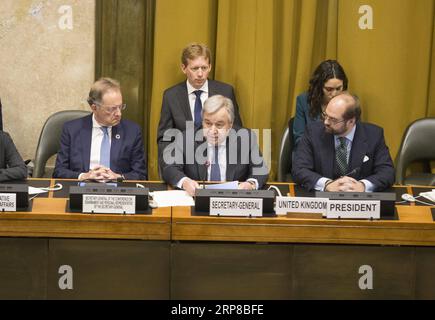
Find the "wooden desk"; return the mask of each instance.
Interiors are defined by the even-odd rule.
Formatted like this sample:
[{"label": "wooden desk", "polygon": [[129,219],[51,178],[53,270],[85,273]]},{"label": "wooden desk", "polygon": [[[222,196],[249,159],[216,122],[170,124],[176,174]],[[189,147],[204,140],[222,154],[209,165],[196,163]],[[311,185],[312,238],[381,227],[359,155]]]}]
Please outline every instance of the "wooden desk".
[{"label": "wooden desk", "polygon": [[307,219],[287,218],[288,217],[260,218],[212,217],[191,216],[191,207],[173,207],[172,240],[219,241],[264,242],[291,243],[313,243],[402,245],[435,246],[435,227],[429,207],[415,206],[398,206],[399,220],[393,221],[383,220],[375,221],[353,220]]},{"label": "wooden desk", "polygon": [[[432,273],[435,262],[435,225],[429,207],[413,205],[397,205],[398,220],[383,220],[379,221],[308,219],[281,217],[267,218],[249,218],[192,216],[190,207],[172,208],[172,240],[176,241],[172,247],[172,298],[177,299],[283,299],[419,299],[435,298],[435,278]],[[359,285],[361,267],[369,266],[373,272],[374,286],[373,290],[364,290]],[[420,191],[416,188],[409,188],[405,191],[416,194]],[[295,196],[295,186],[289,185],[290,194]]]},{"label": "wooden desk", "polygon": [[[69,213],[66,208],[67,198],[56,198],[54,192],[50,192],[46,198],[42,197],[36,197],[33,201],[32,212],[0,213],[0,236],[7,237],[40,237],[57,238],[61,237],[72,238],[128,239],[149,240],[170,240],[171,225],[171,208],[160,208],[153,210],[151,215],[130,215]],[[54,180],[40,179],[30,179],[29,184],[40,181],[49,181],[50,185],[54,185]],[[68,182],[74,182],[74,180],[56,180],[64,183],[66,189]]]},{"label": "wooden desk", "polygon": [[[174,207],[172,213],[172,240],[212,241],[268,242],[283,243],[312,243],[402,245],[435,246],[435,224],[429,207],[412,205],[397,205],[398,220],[348,220],[291,218],[286,216],[267,218],[248,218],[226,217],[194,216],[191,212],[191,207]],[[295,195],[294,186],[289,184],[290,194]]]},{"label": "wooden desk", "polygon": [[[51,193],[35,198],[32,212],[0,213],[0,299],[266,299],[335,299],[340,298],[371,299],[384,298],[413,299],[435,299],[435,279],[432,275],[435,263],[435,225],[428,207],[412,205],[398,207],[398,221],[380,221],[273,218],[224,218],[191,216],[189,207],[155,209],[152,215],[91,215],[66,212],[66,193]],[[361,266],[371,266],[374,278],[374,290],[364,290],[359,287]],[[59,287],[62,266],[70,266],[74,273],[74,288],[64,290]],[[56,181],[34,179],[29,184],[53,185]],[[298,191],[290,184],[278,184],[293,195]],[[407,192],[417,194],[418,188],[408,188]],[[75,181],[63,180],[65,186]]]},{"label": "wooden desk", "polygon": [[[33,200],[32,212],[0,213],[0,284],[0,299],[170,299],[170,240],[171,208],[154,209],[150,215],[126,215],[69,213],[66,209],[67,185],[77,184],[75,180],[62,180],[30,179],[28,184],[36,186],[53,186],[55,182],[61,182],[64,186],[62,192],[50,192],[39,196]],[[73,289],[61,287],[64,266],[72,269]]]}]

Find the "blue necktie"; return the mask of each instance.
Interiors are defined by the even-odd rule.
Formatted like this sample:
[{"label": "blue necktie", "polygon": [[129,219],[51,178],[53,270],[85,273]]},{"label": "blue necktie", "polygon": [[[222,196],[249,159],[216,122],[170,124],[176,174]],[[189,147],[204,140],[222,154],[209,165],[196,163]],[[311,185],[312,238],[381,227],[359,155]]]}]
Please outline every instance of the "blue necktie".
[{"label": "blue necktie", "polygon": [[110,168],[110,142],[109,138],[108,129],[107,127],[100,127],[103,132],[103,137],[101,145],[100,154],[100,165]]},{"label": "blue necktie", "polygon": [[195,128],[199,128],[202,124],[202,118],[201,114],[202,110],[202,103],[200,98],[201,96],[202,90],[196,90],[198,91],[194,91],[194,93],[196,96],[194,110],[194,124]]},{"label": "blue necktie", "polygon": [[219,163],[218,154],[219,156],[219,150],[218,146],[215,146],[214,155],[214,160],[211,165],[210,180],[211,181],[222,181],[221,178]]}]

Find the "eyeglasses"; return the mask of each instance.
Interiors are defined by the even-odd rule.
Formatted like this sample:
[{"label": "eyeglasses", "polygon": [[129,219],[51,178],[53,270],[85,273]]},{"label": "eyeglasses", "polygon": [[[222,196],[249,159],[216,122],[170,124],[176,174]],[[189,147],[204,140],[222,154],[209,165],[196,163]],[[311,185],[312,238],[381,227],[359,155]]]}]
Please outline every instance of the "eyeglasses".
[{"label": "eyeglasses", "polygon": [[106,112],[109,113],[115,113],[117,110],[122,111],[126,109],[127,107],[127,105],[125,104],[109,106],[106,106],[102,104],[96,104],[99,106]]},{"label": "eyeglasses", "polygon": [[321,117],[323,121],[327,120],[334,125],[348,120],[349,119],[344,119],[340,120],[330,117],[324,112],[322,112]]}]

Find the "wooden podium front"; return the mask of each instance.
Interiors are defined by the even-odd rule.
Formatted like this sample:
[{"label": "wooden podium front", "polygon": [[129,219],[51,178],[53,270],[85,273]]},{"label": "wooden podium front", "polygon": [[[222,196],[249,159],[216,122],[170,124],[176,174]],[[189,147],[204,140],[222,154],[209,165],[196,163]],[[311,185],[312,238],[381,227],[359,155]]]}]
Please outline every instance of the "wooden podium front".
[{"label": "wooden podium front", "polygon": [[[64,189],[35,197],[30,212],[0,213],[0,299],[435,299],[435,279],[432,275],[435,262],[435,223],[430,206],[397,204],[395,218],[391,220],[334,220],[299,218],[283,216],[266,218],[247,218],[196,216],[190,207],[160,208],[147,215],[85,214],[67,212],[68,185],[76,185],[78,181],[68,180],[32,179],[27,182],[36,187],[49,186],[61,181]],[[305,196],[294,184],[276,184],[284,194]],[[430,188],[405,187],[399,186],[395,190],[399,202],[402,193],[417,194]],[[168,189],[162,182],[143,182],[151,191]],[[361,281],[372,272],[372,284]]]}]

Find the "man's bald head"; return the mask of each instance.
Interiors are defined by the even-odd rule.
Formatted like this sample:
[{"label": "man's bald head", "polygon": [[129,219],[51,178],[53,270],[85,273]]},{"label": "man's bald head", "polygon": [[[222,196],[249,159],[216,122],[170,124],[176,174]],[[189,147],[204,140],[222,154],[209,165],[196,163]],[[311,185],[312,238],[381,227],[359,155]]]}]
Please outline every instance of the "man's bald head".
[{"label": "man's bald head", "polygon": [[345,91],[334,97],[327,106],[333,108],[341,114],[343,119],[349,120],[355,118],[355,122],[359,120],[361,115],[361,111],[360,102],[358,97],[346,91]]},{"label": "man's bald head", "polygon": [[355,96],[347,92],[343,92],[331,99],[326,108],[323,114],[324,123],[326,132],[339,136],[346,136],[353,128],[356,124],[360,117],[361,113],[359,99]]}]

